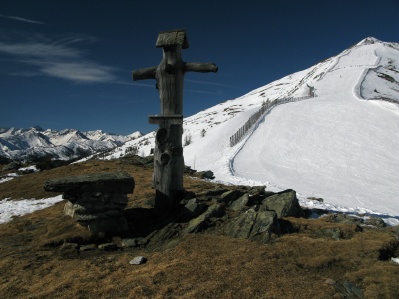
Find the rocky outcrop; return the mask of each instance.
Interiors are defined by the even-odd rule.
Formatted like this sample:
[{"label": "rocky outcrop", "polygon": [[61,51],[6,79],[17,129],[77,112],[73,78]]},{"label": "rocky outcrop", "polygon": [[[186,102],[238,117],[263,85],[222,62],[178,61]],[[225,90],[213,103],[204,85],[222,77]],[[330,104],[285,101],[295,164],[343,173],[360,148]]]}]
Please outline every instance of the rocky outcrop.
[{"label": "rocky outcrop", "polygon": [[301,209],[298,200],[296,196],[296,191],[289,189],[284,191],[283,191],[274,195],[267,197],[262,201],[262,209],[268,210],[272,210],[276,212],[278,217],[279,218],[291,216],[299,216],[301,213]]},{"label": "rocky outcrop", "polygon": [[225,234],[231,237],[236,238],[241,238],[248,239],[252,241],[258,241],[264,243],[269,242],[273,233],[279,234],[279,225],[277,220],[277,216],[276,212],[272,211],[255,211],[255,209],[250,209],[245,212],[241,214],[236,218],[226,225],[224,229]]},{"label": "rocky outcrop", "polygon": [[212,229],[216,232],[234,238],[242,238],[265,243],[269,242],[273,235],[281,235],[279,219],[290,216],[296,217],[302,215],[302,210],[299,205],[295,191],[291,190],[287,190],[279,193],[274,193],[265,191],[265,186],[248,187],[244,186],[239,186],[232,190],[218,189],[206,191],[195,196],[195,198],[188,200],[183,208],[183,214],[186,218],[191,215],[193,217],[196,213],[189,213],[186,211],[198,211],[206,207],[206,210],[201,214],[191,219],[183,230],[183,234],[200,232],[205,230]]},{"label": "rocky outcrop", "polygon": [[64,214],[76,219],[82,225],[87,227],[92,233],[97,235],[112,234],[124,234],[128,232],[128,225],[123,213],[128,201],[127,193],[133,193],[134,187],[134,179],[127,172],[115,172],[111,173],[90,174],[72,177],[67,177],[48,180],[44,186],[44,190],[52,192],[63,192],[63,198],[68,200],[64,208]]},{"label": "rocky outcrop", "polygon": [[328,222],[337,223],[350,224],[363,225],[367,225],[377,227],[385,227],[386,225],[384,221],[381,218],[369,216],[367,217],[363,217],[353,216],[341,213],[342,214],[330,214],[324,217],[324,220]]}]

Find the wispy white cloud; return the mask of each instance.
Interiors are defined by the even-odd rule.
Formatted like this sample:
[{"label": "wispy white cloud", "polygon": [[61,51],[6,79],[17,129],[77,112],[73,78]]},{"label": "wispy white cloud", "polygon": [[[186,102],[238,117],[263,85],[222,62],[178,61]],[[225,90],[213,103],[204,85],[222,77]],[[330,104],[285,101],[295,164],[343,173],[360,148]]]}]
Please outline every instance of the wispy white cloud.
[{"label": "wispy white cloud", "polygon": [[46,23],[38,21],[37,21],[29,19],[16,16],[9,16],[1,15],[0,13],[0,17],[14,20],[24,22],[36,24],[40,24],[42,25]]},{"label": "wispy white cloud", "polygon": [[49,76],[54,77],[70,80],[77,82],[84,83],[88,83],[111,82],[116,80],[116,76],[112,72],[112,67],[103,66],[89,62],[81,62],[77,63],[69,62],[49,62],[41,65],[41,72]]},{"label": "wispy white cloud", "polygon": [[29,72],[19,70],[10,74],[16,76],[47,76],[64,79],[78,83],[117,83],[117,78],[115,75],[116,69],[92,61],[86,58],[86,54],[75,45],[81,42],[85,39],[76,37],[53,41],[41,38],[30,38],[29,41],[21,42],[0,42],[0,53],[6,54],[13,57],[12,61],[19,63],[27,64],[34,67],[35,71],[30,70]]},{"label": "wispy white cloud", "polygon": [[58,57],[63,58],[77,58],[81,55],[79,51],[75,49],[67,47],[63,45],[45,44],[41,42],[12,43],[6,43],[0,42],[0,52],[1,52],[17,56],[31,57],[46,58]]}]

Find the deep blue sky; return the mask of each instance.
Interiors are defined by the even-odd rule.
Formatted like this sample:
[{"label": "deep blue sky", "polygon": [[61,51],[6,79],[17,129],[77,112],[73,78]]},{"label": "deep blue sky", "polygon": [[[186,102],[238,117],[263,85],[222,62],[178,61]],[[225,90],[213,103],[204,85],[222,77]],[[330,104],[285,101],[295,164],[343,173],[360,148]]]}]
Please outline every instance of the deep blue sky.
[{"label": "deep blue sky", "polygon": [[138,130],[144,133],[157,129],[157,125],[149,125],[147,115],[160,113],[159,99],[154,80],[132,82],[131,70],[158,65],[162,58],[162,50],[154,47],[159,31],[181,28],[186,28],[190,48],[183,50],[183,60],[190,62],[215,62],[219,68],[218,73],[187,73],[185,77],[184,106],[184,115],[189,116],[226,100],[233,99],[282,77],[309,67],[340,52],[368,36],[372,36],[384,41],[399,42],[399,1],[395,0],[273,1],[245,1],[133,0],[108,1],[104,0],[0,0],[0,127],[27,128],[36,125],[57,130],[73,128],[83,131],[100,129],[106,132],[129,134]]}]

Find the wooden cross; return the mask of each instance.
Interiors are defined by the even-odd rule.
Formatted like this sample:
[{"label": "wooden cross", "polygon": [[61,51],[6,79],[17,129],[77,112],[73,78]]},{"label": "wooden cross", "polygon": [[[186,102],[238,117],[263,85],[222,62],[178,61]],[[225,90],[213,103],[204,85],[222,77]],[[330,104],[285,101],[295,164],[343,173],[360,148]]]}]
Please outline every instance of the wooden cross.
[{"label": "wooden cross", "polygon": [[174,210],[182,198],[184,189],[183,184],[184,162],[182,142],[183,128],[183,81],[185,72],[217,72],[218,68],[214,63],[191,63],[182,61],[181,50],[189,47],[185,30],[180,30],[164,31],[159,33],[156,43],[156,47],[163,47],[163,58],[160,65],[133,71],[133,80],[156,79],[156,87],[159,91],[161,106],[161,111],[160,115],[149,116],[149,124],[159,124],[159,129],[156,134],[156,138],[154,156],[154,167],[153,184],[156,190],[155,204],[155,208],[166,212],[170,212]]}]

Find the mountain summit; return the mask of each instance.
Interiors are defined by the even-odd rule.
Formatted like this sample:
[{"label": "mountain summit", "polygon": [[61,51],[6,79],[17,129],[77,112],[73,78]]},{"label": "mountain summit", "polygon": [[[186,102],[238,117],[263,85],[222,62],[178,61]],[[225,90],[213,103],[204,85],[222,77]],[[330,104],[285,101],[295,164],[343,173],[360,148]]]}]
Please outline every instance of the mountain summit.
[{"label": "mountain summit", "polygon": [[[325,60],[305,70],[292,74],[254,90],[239,98],[222,103],[184,119],[184,134],[183,138],[185,163],[197,169],[213,171],[217,180],[238,184],[264,184],[270,189],[282,190],[288,188],[295,189],[306,205],[306,197],[320,197],[324,199],[325,207],[346,206],[348,211],[386,213],[399,218],[399,206],[397,202],[399,187],[397,176],[399,172],[399,106],[399,44],[383,42],[373,37],[369,37],[333,57]],[[239,143],[231,148],[229,139],[255,113],[266,103],[277,103],[287,98],[297,100],[312,93],[317,97],[273,106],[250,129]],[[125,147],[137,147],[142,154],[147,155],[154,146],[154,132],[126,144]],[[118,157],[124,152],[122,148],[109,157]]]}]

